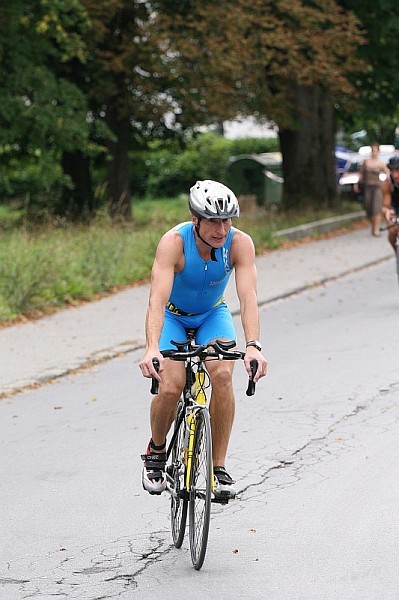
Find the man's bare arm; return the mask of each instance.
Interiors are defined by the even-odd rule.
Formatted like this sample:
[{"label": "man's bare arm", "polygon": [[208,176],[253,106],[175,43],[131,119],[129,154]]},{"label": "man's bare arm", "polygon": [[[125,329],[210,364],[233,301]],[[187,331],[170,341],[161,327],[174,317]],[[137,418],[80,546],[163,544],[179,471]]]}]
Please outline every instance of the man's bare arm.
[{"label": "man's bare arm", "polygon": [[[234,240],[233,253],[235,270],[236,288],[240,304],[240,314],[246,342],[259,339],[260,333],[259,313],[257,299],[257,273],[255,261],[255,249],[251,238],[242,232],[235,232]],[[252,346],[249,346],[246,352],[245,365],[249,374],[250,372],[250,359],[256,358],[259,364],[256,376],[255,381],[266,374],[267,366],[267,361],[259,351]]]},{"label": "man's bare arm", "polygon": [[387,222],[394,216],[395,212],[391,208],[391,198],[392,192],[390,183],[388,178],[382,184],[381,189],[383,197],[382,210],[384,216]]},{"label": "man's bare arm", "polygon": [[158,245],[151,275],[151,284],[149,300],[146,316],[146,352],[139,364],[144,376],[160,378],[156,374],[152,364],[152,358],[156,357],[160,362],[160,374],[163,369],[163,359],[159,352],[159,341],[164,321],[165,307],[171,293],[175,271],[182,253],[182,242],[180,234],[176,230],[172,230],[166,234],[161,239]]}]

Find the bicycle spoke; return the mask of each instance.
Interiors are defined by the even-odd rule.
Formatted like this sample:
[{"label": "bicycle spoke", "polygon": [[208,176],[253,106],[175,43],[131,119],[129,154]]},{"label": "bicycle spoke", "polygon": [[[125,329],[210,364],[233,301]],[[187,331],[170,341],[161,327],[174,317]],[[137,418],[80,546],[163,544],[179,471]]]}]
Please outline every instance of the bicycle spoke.
[{"label": "bicycle spoke", "polygon": [[208,412],[205,410],[199,412],[197,416],[195,444],[193,460],[190,493],[190,547],[192,560],[194,567],[198,570],[202,567],[206,552],[208,538],[210,518],[212,477],[212,461],[211,438],[210,422]]}]

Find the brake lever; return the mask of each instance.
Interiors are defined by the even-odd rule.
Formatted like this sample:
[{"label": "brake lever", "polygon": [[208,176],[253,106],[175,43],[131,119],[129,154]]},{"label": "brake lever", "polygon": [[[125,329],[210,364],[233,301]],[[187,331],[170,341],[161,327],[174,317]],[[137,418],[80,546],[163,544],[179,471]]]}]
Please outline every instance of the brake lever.
[{"label": "brake lever", "polygon": [[248,382],[248,386],[246,392],[246,396],[250,396],[254,395],[256,383],[253,380],[258,368],[258,361],[255,359],[251,359],[250,364],[251,372],[251,376]]},{"label": "brake lever", "polygon": [[[156,378],[152,378],[151,388],[150,392],[154,395],[158,394],[159,388],[159,382]],[[159,372],[160,363],[159,362],[158,358],[154,357],[152,360],[153,365],[157,373]]]}]

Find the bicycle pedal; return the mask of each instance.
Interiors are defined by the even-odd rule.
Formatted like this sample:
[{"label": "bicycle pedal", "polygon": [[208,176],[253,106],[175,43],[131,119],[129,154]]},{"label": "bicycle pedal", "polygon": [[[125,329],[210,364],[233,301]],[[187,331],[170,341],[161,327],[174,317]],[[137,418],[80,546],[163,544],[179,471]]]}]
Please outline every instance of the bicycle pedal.
[{"label": "bicycle pedal", "polygon": [[218,498],[215,497],[211,499],[211,502],[214,503],[225,505],[226,505],[230,502],[228,501],[232,498],[222,498],[218,497]]},{"label": "bicycle pedal", "polygon": [[215,489],[214,496],[215,500],[218,500],[227,501],[235,499],[236,495],[236,493],[234,490],[233,492],[229,490],[220,490],[216,491]]}]

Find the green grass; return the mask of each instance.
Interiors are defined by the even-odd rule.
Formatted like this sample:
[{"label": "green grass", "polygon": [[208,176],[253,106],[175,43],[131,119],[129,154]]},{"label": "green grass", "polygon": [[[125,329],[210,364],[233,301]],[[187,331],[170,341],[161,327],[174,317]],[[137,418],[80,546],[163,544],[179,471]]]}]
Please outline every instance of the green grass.
[{"label": "green grass", "polygon": [[[114,288],[147,279],[150,273],[156,246],[161,235],[175,224],[189,219],[185,199],[136,201],[133,210],[133,224],[114,224],[104,215],[100,216],[90,225],[74,225],[62,223],[34,227],[23,223],[21,214],[0,205],[0,323],[21,316],[44,312],[82,300],[89,300]],[[308,212],[289,215],[261,212],[254,215],[243,215],[239,221],[239,227],[252,235],[258,252],[278,247],[281,242],[272,235],[277,230],[344,212],[357,211],[357,205],[352,204],[343,207],[341,211],[325,211],[316,215]]]}]

